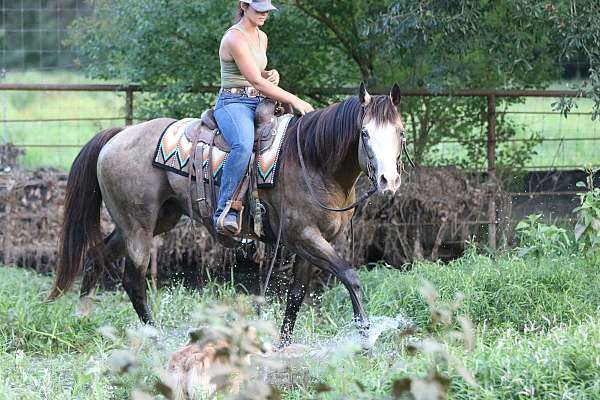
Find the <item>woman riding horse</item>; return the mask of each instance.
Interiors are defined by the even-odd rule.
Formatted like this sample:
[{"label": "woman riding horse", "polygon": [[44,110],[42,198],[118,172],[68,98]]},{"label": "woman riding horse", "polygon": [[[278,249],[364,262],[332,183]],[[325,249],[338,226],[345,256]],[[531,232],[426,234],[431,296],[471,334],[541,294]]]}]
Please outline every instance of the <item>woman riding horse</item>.
[{"label": "woman riding horse", "polygon": [[267,63],[266,49],[268,42],[267,35],[259,29],[267,20],[269,12],[276,9],[269,0],[241,0],[239,4],[237,23],[227,30],[222,39],[219,51],[221,70],[221,87],[214,114],[220,130],[231,146],[231,152],[223,168],[218,202],[214,217],[214,225],[218,233],[228,235],[238,232],[238,214],[233,210],[222,216],[222,212],[229,209],[228,205],[246,170],[253,151],[254,135],[254,114],[257,106],[265,96],[284,103],[290,103],[302,114],[313,111],[313,107],[296,96],[278,87],[279,77],[277,70],[265,70]]},{"label": "woman riding horse", "polygon": [[[332,274],[347,288],[352,305],[355,324],[365,339],[368,335],[369,321],[362,302],[360,279],[354,267],[339,254],[332,244],[349,223],[357,203],[356,184],[361,174],[366,174],[373,183],[372,192],[394,194],[401,185],[401,155],[405,144],[403,121],[398,111],[401,95],[399,87],[395,84],[388,94],[371,96],[362,84],[357,95],[302,116],[288,127],[280,155],[281,161],[277,185],[268,189],[260,189],[258,195],[266,210],[265,229],[281,233],[281,242],[296,256],[281,331],[281,346],[290,344],[296,318],[315,269]],[[171,118],[159,118],[125,127],[106,129],[95,136],[82,148],[72,165],[66,188],[63,221],[55,283],[48,299],[54,299],[67,291],[82,271],[80,314],[88,313],[98,280],[105,268],[125,256],[122,284],[140,320],[146,323],[153,322],[146,291],[146,273],[150,261],[153,238],[174,228],[183,215],[204,222],[200,215],[189,208],[190,184],[188,178],[166,170],[152,167],[157,145],[166,129],[177,121]],[[246,0],[240,5],[244,13],[238,28],[230,30],[223,39],[221,57],[231,71],[235,63],[251,87],[227,85],[244,93],[228,93],[222,90],[216,114],[224,119],[219,122],[231,144],[252,142],[253,112],[258,100],[255,91],[278,100],[291,103],[302,112],[312,111],[310,105],[277,87],[277,72],[263,72],[251,51],[264,48],[258,27],[267,18],[265,12],[273,6],[266,0]],[[114,230],[103,239],[100,221],[100,212],[103,202],[115,225]],[[236,162],[229,165],[229,191],[237,183],[231,176],[247,166],[247,159],[231,153]],[[247,34],[250,28],[257,42]]]}]

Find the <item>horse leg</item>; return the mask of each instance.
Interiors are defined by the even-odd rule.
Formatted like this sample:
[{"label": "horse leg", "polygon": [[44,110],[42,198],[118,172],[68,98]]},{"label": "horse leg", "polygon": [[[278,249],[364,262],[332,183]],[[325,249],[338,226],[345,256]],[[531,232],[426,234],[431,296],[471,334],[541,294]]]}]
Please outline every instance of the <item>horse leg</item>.
[{"label": "horse leg", "polygon": [[[92,300],[96,290],[98,280],[103,270],[100,263],[96,262],[94,258],[88,257],[84,265],[84,272],[80,294],[80,303],[76,315],[79,316],[87,316],[90,312]],[[105,268],[108,268],[110,273],[117,275],[122,273],[111,265],[126,254],[126,249],[124,240],[121,232],[115,229],[104,239],[106,247],[106,251]],[[175,227],[180,219],[182,214],[181,210],[171,202],[166,202],[160,210],[154,233],[154,237],[168,231]]]},{"label": "horse leg", "polygon": [[[76,314],[78,316],[86,316],[90,313],[92,299],[95,293],[98,280],[103,270],[102,264],[93,257],[88,256],[84,265],[82,283],[80,293],[80,302]],[[104,266],[114,272],[118,272],[113,269],[112,263],[125,255],[125,245],[121,233],[116,229],[104,239],[106,250],[106,254],[104,262]]]},{"label": "horse leg", "polygon": [[290,283],[287,298],[287,303],[280,336],[280,343],[279,347],[283,348],[291,344],[292,333],[293,331],[297,315],[306,294],[309,284],[309,283],[314,271],[313,267],[303,259],[297,257],[293,269],[294,275]]},{"label": "horse leg", "polygon": [[152,233],[139,230],[126,236],[126,241],[127,257],[122,282],[124,288],[129,297],[136,312],[141,321],[146,324],[154,324],[147,301],[146,286],[146,274],[150,259],[150,255],[152,240]]},{"label": "horse leg", "polygon": [[331,273],[345,286],[349,293],[353,307],[354,319],[356,325],[364,340],[368,337],[369,322],[362,302],[360,279],[355,269],[341,257],[337,253],[331,244],[325,240],[318,229],[314,228],[305,228],[301,235],[301,240],[297,245],[297,254],[304,258],[308,262],[322,270]]}]

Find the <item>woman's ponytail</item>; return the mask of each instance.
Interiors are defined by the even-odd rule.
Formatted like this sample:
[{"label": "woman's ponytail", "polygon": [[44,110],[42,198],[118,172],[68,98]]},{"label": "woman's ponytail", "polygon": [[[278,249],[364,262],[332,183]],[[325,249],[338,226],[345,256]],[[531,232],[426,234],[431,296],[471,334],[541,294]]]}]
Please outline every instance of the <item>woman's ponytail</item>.
[{"label": "woman's ponytail", "polygon": [[239,2],[237,11],[234,22],[238,23],[244,16],[244,10],[242,7],[242,2]]}]

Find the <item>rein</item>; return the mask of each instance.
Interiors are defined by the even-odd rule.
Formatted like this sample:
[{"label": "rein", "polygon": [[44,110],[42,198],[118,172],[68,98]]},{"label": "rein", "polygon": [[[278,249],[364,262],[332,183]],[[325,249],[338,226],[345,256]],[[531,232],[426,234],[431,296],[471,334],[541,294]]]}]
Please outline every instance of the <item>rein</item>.
[{"label": "rein", "polygon": [[[300,131],[301,119],[299,119],[297,127],[297,140],[296,138],[297,145],[297,149],[299,156],[303,178],[307,186],[312,197],[320,208],[334,212],[344,212],[355,208],[377,191],[377,185],[374,177],[372,173],[372,156],[369,151],[367,154],[369,160],[368,162],[369,178],[373,184],[372,188],[367,192],[366,192],[356,201],[350,205],[342,208],[332,208],[325,205],[318,199],[310,182],[310,178],[308,176],[300,143]],[[362,145],[365,146],[364,140]]]}]

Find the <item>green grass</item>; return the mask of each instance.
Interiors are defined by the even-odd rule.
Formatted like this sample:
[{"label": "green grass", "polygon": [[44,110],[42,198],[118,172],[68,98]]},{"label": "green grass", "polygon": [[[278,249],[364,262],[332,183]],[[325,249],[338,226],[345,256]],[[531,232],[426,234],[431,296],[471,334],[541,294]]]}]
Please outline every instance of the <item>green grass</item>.
[{"label": "green grass", "polygon": [[[372,316],[396,316],[403,313],[414,321],[418,329],[417,336],[426,336],[429,310],[417,290],[426,279],[437,287],[442,299],[451,300],[459,292],[466,296],[461,311],[471,316],[477,333],[475,349],[470,354],[453,344],[450,348],[474,374],[481,387],[479,392],[468,386],[453,369],[449,371],[452,378],[451,398],[476,398],[493,399],[538,398],[584,399],[600,398],[600,276],[597,265],[592,265],[577,255],[542,259],[522,259],[508,253],[493,258],[470,253],[448,265],[421,263],[408,273],[384,267],[361,271],[367,311]],[[71,294],[49,305],[42,302],[51,285],[51,279],[18,269],[5,267],[0,270],[0,398],[126,398],[133,387],[133,380],[124,380],[116,387],[108,377],[98,372],[115,345],[103,338],[97,330],[108,324],[122,331],[140,326],[128,300],[122,291],[100,293],[89,318],[79,319],[73,316],[77,295]],[[407,338],[395,331],[389,331],[380,338],[370,355],[338,354],[329,362],[307,361],[310,377],[308,384],[285,391],[284,398],[299,399],[315,396],[315,383],[324,382],[335,390],[323,398],[356,398],[389,394],[391,379],[425,374],[430,361],[426,356],[409,357],[405,349]],[[185,342],[191,314],[198,303],[235,296],[232,287],[213,284],[201,291],[191,291],[178,287],[151,293],[152,305],[160,330],[172,349]],[[324,293],[320,306],[302,308],[295,332],[295,341],[313,345],[330,340],[350,327],[351,309],[347,293],[343,287],[337,286]],[[278,326],[282,316],[282,305],[273,300],[265,312],[266,318]],[[356,379],[365,386],[368,394],[361,394]]]}]

